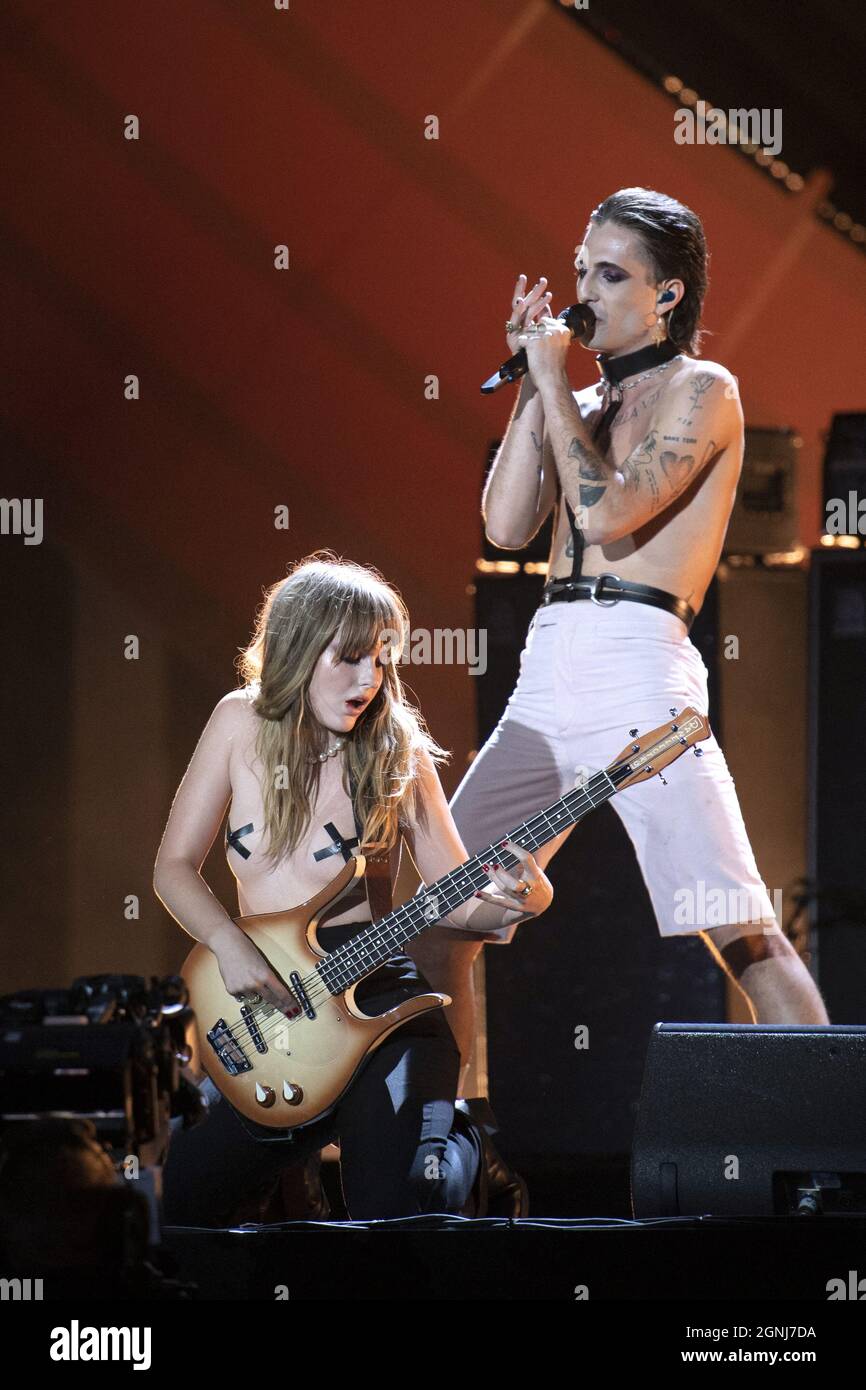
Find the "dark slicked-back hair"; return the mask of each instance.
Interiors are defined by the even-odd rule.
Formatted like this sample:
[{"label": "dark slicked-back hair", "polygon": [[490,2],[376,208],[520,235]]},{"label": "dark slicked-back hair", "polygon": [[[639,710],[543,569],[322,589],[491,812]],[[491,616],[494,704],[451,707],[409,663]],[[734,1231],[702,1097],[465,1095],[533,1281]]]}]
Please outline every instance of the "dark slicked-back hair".
[{"label": "dark slicked-back hair", "polygon": [[590,226],[613,222],[636,233],[640,239],[648,266],[657,282],[669,279],[681,279],[685,287],[684,297],[666,317],[669,336],[680,350],[698,357],[703,333],[700,326],[703,303],[708,285],[708,252],[701,220],[693,211],[675,199],[650,189],[634,187],[622,189],[606,198],[590,215]]}]

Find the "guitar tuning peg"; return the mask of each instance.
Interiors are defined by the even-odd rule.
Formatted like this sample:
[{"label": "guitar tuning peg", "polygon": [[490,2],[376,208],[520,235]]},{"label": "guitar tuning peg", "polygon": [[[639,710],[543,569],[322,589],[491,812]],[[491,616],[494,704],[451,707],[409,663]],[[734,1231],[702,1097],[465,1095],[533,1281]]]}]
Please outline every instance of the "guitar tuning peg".
[{"label": "guitar tuning peg", "polygon": [[676,708],[674,707],[670,707],[670,713],[672,716],[676,716],[677,712]]},{"label": "guitar tuning peg", "polygon": [[703,750],[695,746],[694,745],[692,750],[695,756],[699,757],[703,756]]},{"label": "guitar tuning peg", "polygon": [[632,728],[629,732],[631,737],[635,737],[639,734],[637,728]]},{"label": "guitar tuning peg", "polygon": [[660,779],[663,783],[664,785],[668,785],[666,780],[663,776],[661,772],[659,772],[658,775]]}]

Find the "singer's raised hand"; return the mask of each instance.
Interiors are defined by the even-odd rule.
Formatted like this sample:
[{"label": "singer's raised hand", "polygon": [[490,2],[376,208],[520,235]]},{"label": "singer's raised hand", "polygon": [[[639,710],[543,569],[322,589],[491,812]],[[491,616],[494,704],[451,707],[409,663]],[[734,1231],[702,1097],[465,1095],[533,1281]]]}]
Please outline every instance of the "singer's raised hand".
[{"label": "singer's raised hand", "polygon": [[568,350],[573,340],[571,332],[564,322],[552,317],[545,321],[542,330],[530,332],[525,331],[517,335],[517,349],[526,348],[528,373],[537,388],[560,381],[563,377]]},{"label": "singer's raised hand", "polygon": [[[518,278],[514,289],[509,320],[523,328],[541,318],[552,317],[550,306],[551,293],[546,289],[547,283],[546,277],[541,277],[527,294],[526,289],[526,276],[522,274]],[[506,334],[509,354],[513,355],[518,352],[521,345],[518,341],[518,332]]]}]

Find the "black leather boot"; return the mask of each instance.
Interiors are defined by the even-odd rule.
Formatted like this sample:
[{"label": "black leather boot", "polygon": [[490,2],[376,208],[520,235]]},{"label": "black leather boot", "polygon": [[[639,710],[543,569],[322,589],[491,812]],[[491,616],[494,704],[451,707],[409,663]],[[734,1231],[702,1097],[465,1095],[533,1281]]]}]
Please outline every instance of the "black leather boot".
[{"label": "black leather boot", "polygon": [[455,1102],[455,1124],[466,1126],[465,1131],[481,1138],[482,1156],[473,1192],[477,1207],[484,1208],[467,1214],[480,1216],[526,1218],[529,1212],[528,1188],[525,1181],[504,1159],[493,1142],[492,1135],[499,1133],[499,1126],[488,1100],[482,1097],[460,1099]]},{"label": "black leather boot", "polygon": [[459,1102],[455,1106],[453,1128],[456,1132],[467,1136],[471,1140],[478,1159],[476,1174],[471,1191],[459,1215],[470,1218],[479,1218],[488,1215],[488,1168],[485,1144],[485,1136],[482,1130],[473,1123],[466,1112],[458,1108]]}]

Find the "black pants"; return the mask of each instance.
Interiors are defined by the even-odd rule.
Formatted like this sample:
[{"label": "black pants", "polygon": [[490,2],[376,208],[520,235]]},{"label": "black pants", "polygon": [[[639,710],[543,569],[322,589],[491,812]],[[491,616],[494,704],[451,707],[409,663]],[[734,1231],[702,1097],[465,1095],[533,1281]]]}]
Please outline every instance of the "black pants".
[{"label": "black pants", "polygon": [[[241,1118],[207,1078],[200,1088],[209,1108],[204,1121],[184,1131],[180,1118],[172,1121],[172,1135],[163,1174],[163,1220],[172,1225],[222,1225],[230,1223],[232,1210],[241,1199],[274,1190],[281,1171],[335,1140],[340,1143],[342,1194],[351,1220],[379,1219],[431,1212],[459,1213],[471,1192],[480,1156],[470,1136],[452,1130],[459,1073],[459,1049],[441,1008],[407,1021],[372,1054],[333,1113],[289,1136]],[[355,1000],[371,1016],[412,995],[429,991],[431,987],[408,956],[398,954],[359,984]],[[359,932],[359,923],[319,928],[320,943],[331,951]]]}]

